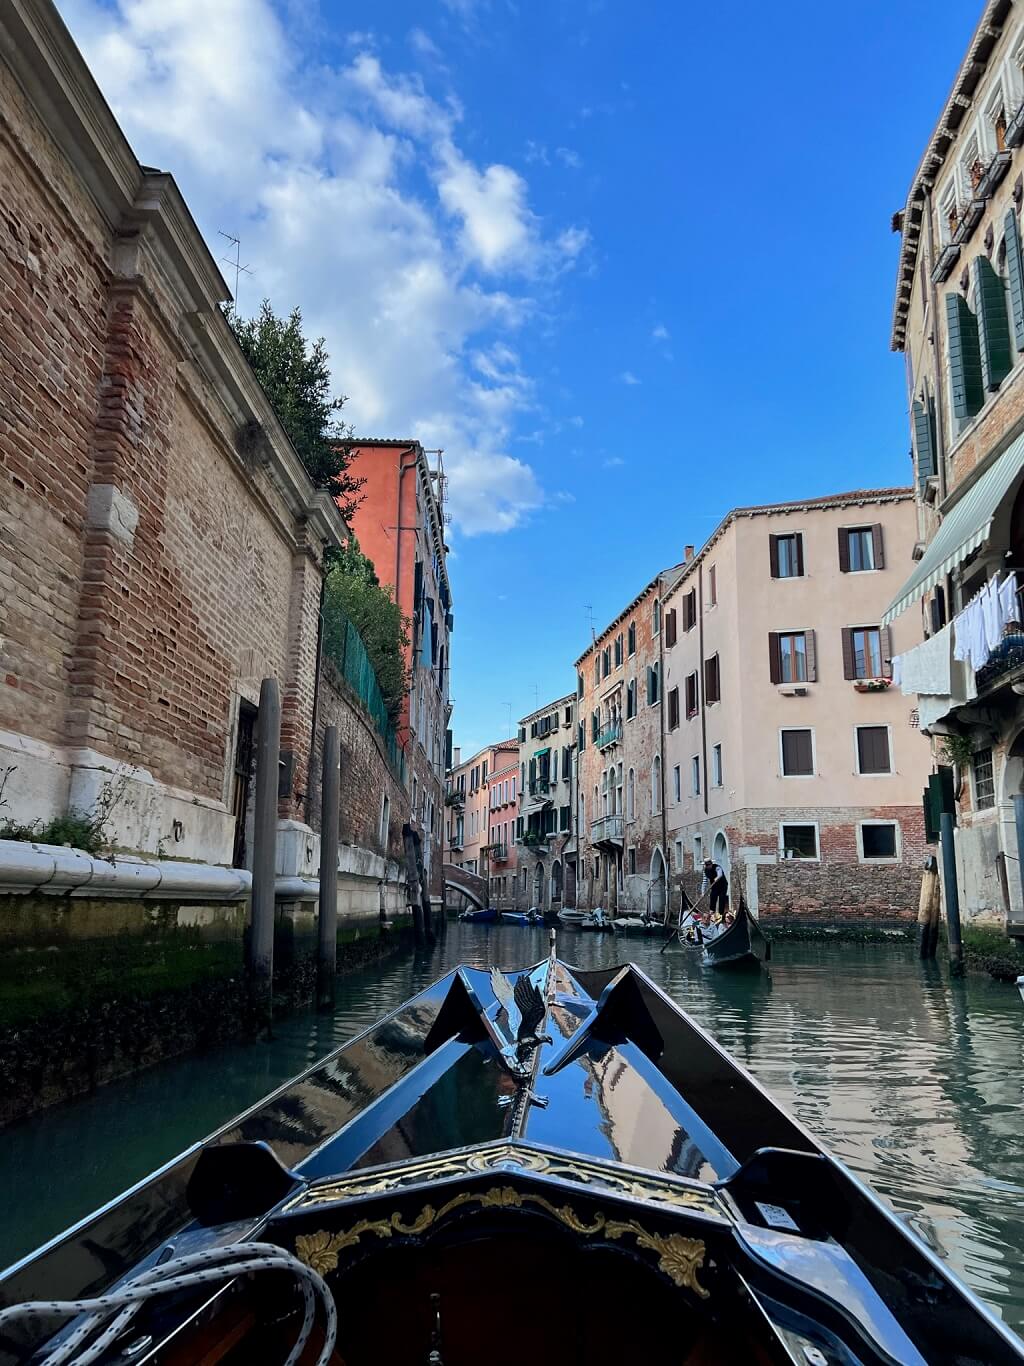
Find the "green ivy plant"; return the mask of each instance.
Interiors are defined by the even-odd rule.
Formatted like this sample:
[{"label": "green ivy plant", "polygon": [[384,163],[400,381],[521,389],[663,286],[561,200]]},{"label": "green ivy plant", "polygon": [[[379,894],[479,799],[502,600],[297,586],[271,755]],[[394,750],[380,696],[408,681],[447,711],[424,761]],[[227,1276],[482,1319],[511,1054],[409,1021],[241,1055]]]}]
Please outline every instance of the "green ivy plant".
[{"label": "green ivy plant", "polygon": [[970,764],[973,754],[973,744],[970,738],[964,735],[947,735],[942,737],[940,755],[950,765],[961,769],[965,768]]}]

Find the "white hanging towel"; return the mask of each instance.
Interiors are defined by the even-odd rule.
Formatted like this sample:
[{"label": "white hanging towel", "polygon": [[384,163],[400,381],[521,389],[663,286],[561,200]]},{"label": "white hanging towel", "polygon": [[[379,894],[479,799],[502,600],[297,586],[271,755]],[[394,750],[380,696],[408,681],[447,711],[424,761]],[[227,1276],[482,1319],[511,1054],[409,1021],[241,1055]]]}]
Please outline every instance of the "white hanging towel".
[{"label": "white hanging towel", "polygon": [[949,696],[951,691],[951,661],[952,627],[946,626],[930,638],[900,657],[901,669],[900,684],[903,695],[934,695]]},{"label": "white hanging towel", "polygon": [[954,620],[954,659],[962,661],[967,661],[975,672],[979,670],[988,659],[990,652],[986,642],[985,627],[982,604],[982,594],[978,594]]},{"label": "white hanging towel", "polygon": [[1002,625],[1000,619],[1000,608],[998,592],[998,582],[994,579],[990,579],[980,594],[985,642],[989,654],[997,649],[1002,639]]},{"label": "white hanging towel", "polygon": [[1000,584],[998,592],[1001,628],[1005,629],[1010,622],[1021,622],[1022,612],[1018,601],[1017,590],[1016,573],[1010,572]]}]

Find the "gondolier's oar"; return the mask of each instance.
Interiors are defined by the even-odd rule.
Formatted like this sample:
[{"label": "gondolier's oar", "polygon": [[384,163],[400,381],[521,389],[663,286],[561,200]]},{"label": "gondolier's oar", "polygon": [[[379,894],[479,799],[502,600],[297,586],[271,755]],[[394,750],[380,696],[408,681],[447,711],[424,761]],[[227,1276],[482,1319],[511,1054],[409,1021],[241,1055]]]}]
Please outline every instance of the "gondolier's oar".
[{"label": "gondolier's oar", "polygon": [[686,919],[694,916],[698,908],[710,892],[710,886],[689,909],[687,916],[679,919],[666,939],[658,953],[663,953],[673,938],[677,937],[684,924],[686,923]]}]

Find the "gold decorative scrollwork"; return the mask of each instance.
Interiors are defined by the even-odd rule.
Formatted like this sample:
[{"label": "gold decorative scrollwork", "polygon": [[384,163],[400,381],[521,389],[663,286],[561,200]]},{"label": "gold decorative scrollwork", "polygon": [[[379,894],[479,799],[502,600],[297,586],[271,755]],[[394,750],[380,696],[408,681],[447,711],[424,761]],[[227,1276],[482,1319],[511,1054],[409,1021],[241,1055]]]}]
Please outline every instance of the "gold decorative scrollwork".
[{"label": "gold decorative scrollwork", "polygon": [[300,1196],[294,1207],[333,1204],[397,1190],[429,1180],[434,1181],[447,1177],[511,1169],[569,1179],[583,1186],[600,1186],[634,1200],[641,1199],[683,1208],[699,1208],[708,1214],[722,1216],[713,1193],[694,1186],[685,1186],[671,1179],[621,1172],[592,1160],[548,1154],[522,1145],[505,1142],[469,1152],[446,1155],[409,1163],[384,1175],[365,1176],[358,1174],[336,1178],[317,1186]]},{"label": "gold decorative scrollwork", "polygon": [[580,1237],[602,1236],[614,1240],[629,1236],[635,1238],[637,1247],[655,1252],[660,1270],[681,1288],[687,1288],[705,1299],[709,1293],[697,1280],[697,1271],[704,1263],[705,1243],[679,1234],[657,1234],[645,1229],[637,1220],[615,1221],[598,1212],[590,1223],[584,1220],[568,1205],[557,1206],[540,1195],[506,1186],[480,1192],[462,1191],[437,1208],[428,1204],[407,1224],[397,1212],[382,1220],[361,1220],[348,1229],[332,1235],[324,1231],[296,1237],[295,1251],[299,1259],[322,1275],[336,1271],[340,1251],[358,1244],[365,1234],[386,1240],[394,1235],[418,1236],[458,1208],[473,1205],[483,1208],[509,1209],[530,1206],[540,1207]]}]

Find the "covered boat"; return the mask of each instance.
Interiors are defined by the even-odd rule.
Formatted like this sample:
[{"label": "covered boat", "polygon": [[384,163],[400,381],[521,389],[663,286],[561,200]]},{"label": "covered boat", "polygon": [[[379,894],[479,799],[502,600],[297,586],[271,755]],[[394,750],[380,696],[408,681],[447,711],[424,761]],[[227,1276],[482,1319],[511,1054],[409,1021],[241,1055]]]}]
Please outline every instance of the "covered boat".
[{"label": "covered boat", "polygon": [[458,918],[464,922],[480,924],[492,924],[498,922],[498,912],[496,908],[489,907],[477,909],[468,909],[460,913]]},{"label": "covered boat", "polygon": [[1024,1362],[1023,1346],[895,1215],[774,1103],[755,1081],[636,967],[581,972],[561,962],[552,956],[519,976],[460,967],[250,1111],[0,1277],[2,1361],[312,1366],[504,1366],[644,1362],[646,1366],[716,1363],[956,1364]]}]

